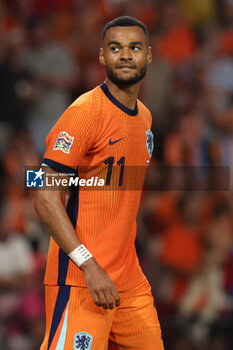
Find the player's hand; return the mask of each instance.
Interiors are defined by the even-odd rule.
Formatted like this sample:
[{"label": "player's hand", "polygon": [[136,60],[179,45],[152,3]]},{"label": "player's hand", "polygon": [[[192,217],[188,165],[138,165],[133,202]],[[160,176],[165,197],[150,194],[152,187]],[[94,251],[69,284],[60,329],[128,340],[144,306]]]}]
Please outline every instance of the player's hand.
[{"label": "player's hand", "polygon": [[114,309],[114,304],[116,307],[120,305],[120,297],[116,287],[112,281],[109,276],[99,265],[93,257],[83,263],[80,267],[83,272],[87,287],[90,292],[94,302],[97,306],[101,306],[105,309]]}]

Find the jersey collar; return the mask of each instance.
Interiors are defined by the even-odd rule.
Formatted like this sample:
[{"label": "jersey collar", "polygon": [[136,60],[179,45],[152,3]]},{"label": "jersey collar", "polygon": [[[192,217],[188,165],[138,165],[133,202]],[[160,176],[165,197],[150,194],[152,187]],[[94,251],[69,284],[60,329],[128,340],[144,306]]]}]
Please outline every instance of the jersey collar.
[{"label": "jersey collar", "polygon": [[138,108],[137,103],[136,101],[136,105],[135,109],[130,109],[124,105],[113,96],[109,90],[106,84],[103,82],[100,86],[100,87],[110,101],[114,104],[124,112],[129,115],[132,116],[136,116],[138,113]]}]

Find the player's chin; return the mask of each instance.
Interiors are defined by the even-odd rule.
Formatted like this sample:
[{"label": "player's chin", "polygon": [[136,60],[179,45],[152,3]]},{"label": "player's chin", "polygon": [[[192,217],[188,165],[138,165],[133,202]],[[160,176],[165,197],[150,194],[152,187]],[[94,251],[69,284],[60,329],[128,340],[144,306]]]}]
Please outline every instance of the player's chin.
[{"label": "player's chin", "polygon": [[122,80],[126,82],[132,80],[130,79],[134,79],[136,76],[136,74],[132,72],[123,72],[119,74],[118,73],[117,78],[120,80]]}]

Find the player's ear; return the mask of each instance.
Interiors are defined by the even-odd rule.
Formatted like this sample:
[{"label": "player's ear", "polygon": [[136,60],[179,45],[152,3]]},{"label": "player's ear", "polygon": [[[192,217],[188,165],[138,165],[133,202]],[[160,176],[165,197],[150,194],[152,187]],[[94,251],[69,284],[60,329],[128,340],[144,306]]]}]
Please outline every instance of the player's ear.
[{"label": "player's ear", "polygon": [[147,55],[147,64],[150,64],[152,60],[152,51],[151,46],[148,46]]},{"label": "player's ear", "polygon": [[103,48],[100,48],[99,53],[99,61],[104,67],[105,65],[104,51]]}]

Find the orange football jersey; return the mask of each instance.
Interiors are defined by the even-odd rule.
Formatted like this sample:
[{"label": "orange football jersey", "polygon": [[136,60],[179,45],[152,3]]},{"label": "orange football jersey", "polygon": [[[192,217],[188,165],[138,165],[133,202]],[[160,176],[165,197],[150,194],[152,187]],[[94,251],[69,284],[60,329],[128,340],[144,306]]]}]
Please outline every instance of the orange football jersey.
[{"label": "orange football jersey", "polygon": [[[69,194],[65,202],[66,210],[79,238],[109,275],[120,292],[136,286],[144,281],[145,277],[140,267],[136,253],[134,243],[136,235],[136,217],[139,206],[145,171],[150,159],[153,148],[153,136],[150,130],[151,126],[151,115],[148,109],[138,100],[134,110],[127,108],[112,96],[105,83],[104,83],[79,97],[63,114],[46,138],[47,149],[44,156],[43,163],[57,171],[65,173],[74,173],[81,178],[89,178],[93,175],[104,180],[104,186],[95,190],[82,190],[81,186],[71,186]],[[82,271],[73,263],[51,237],[45,280],[45,284],[52,285],[63,285],[86,286]],[[113,190],[110,185],[114,185]]]}]

